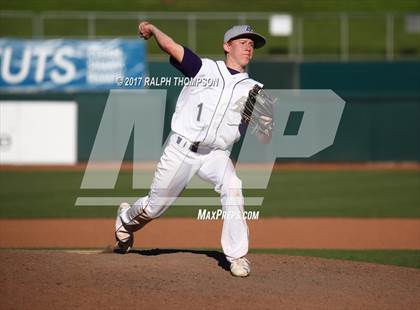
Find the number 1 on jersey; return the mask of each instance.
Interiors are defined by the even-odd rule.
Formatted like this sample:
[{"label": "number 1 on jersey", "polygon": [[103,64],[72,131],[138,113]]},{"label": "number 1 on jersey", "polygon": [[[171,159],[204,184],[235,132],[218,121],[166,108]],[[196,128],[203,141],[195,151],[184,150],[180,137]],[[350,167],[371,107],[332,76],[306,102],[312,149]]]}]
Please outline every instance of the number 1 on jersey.
[{"label": "number 1 on jersey", "polygon": [[200,121],[201,117],[202,110],[203,106],[203,103],[199,103],[201,104],[197,104],[199,105],[197,106],[199,110],[198,109],[197,121]]}]

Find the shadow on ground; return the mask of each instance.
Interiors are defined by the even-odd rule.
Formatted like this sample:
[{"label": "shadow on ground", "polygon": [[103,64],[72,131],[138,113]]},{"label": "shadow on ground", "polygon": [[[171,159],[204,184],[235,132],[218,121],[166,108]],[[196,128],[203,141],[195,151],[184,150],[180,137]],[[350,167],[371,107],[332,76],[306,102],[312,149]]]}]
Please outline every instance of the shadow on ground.
[{"label": "shadow on ground", "polygon": [[130,250],[129,254],[130,253],[146,256],[155,256],[167,254],[186,253],[190,253],[200,255],[204,255],[213,259],[217,261],[219,266],[226,271],[230,271],[230,264],[227,260],[225,256],[222,252],[211,250],[200,250],[178,249],[160,249],[150,249],[144,250],[134,249]]}]

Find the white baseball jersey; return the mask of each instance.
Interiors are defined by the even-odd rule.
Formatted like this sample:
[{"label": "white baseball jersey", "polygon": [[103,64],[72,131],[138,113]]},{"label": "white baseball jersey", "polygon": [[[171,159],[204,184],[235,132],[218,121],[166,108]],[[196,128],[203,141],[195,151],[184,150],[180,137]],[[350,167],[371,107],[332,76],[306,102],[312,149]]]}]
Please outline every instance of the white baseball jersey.
[{"label": "white baseball jersey", "polygon": [[247,97],[249,92],[255,84],[262,86],[262,84],[250,78],[247,73],[231,74],[223,61],[215,61],[208,59],[202,59],[202,65],[195,78],[198,82],[200,79],[213,81],[208,87],[203,84],[184,86],[178,98],[175,111],[172,120],[172,131],[186,138],[192,142],[198,142],[202,145],[217,149],[226,150],[241,137],[238,128],[241,122],[241,107],[237,102],[243,97]]}]

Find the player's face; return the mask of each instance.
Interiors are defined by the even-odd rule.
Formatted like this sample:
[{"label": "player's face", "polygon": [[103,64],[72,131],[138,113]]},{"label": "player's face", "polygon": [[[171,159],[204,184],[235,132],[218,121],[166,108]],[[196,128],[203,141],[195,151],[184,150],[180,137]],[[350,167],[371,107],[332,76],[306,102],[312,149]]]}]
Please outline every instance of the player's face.
[{"label": "player's face", "polygon": [[229,42],[229,48],[228,52],[230,58],[243,68],[245,68],[253,57],[254,47],[254,43],[251,39],[245,38],[238,38],[240,39],[233,40]]}]

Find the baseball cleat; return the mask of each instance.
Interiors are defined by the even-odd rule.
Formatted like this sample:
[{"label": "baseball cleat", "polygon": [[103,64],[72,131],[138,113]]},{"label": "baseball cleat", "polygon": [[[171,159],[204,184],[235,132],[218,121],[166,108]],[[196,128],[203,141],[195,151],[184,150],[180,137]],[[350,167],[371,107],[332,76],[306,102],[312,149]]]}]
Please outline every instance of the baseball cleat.
[{"label": "baseball cleat", "polygon": [[249,260],[244,257],[241,258],[237,259],[236,259],[232,261],[230,267],[231,273],[233,276],[240,277],[245,277],[249,275],[251,270],[250,264]]},{"label": "baseball cleat", "polygon": [[115,234],[116,244],[115,244],[113,252],[115,253],[124,254],[128,253],[132,247],[134,242],[134,236],[132,232],[127,231],[123,225],[122,221],[120,216],[122,212],[126,211],[130,206],[129,204],[124,202],[125,203],[121,203],[118,209],[117,214],[115,226]]},{"label": "baseball cleat", "polygon": [[128,253],[131,249],[133,244],[133,240],[131,237],[131,239],[125,242],[119,241],[117,241],[114,247],[113,252],[119,254],[124,254]]}]

